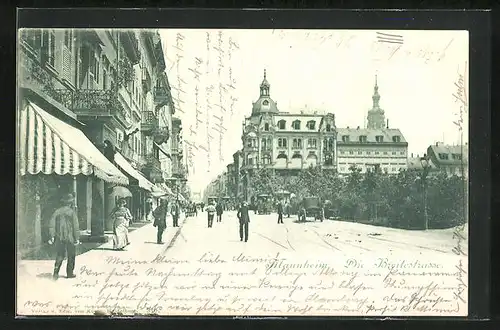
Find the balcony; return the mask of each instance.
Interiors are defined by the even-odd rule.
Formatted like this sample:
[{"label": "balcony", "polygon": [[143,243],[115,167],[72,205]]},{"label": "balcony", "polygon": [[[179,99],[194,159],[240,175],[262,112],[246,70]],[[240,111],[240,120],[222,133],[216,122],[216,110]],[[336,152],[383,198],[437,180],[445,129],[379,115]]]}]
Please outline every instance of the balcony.
[{"label": "balcony", "polygon": [[20,59],[18,76],[20,82],[25,82],[28,84],[38,88],[44,92],[50,95],[48,96],[53,96],[55,88],[56,82],[54,75],[50,73],[48,69],[37,59],[34,58],[38,55],[31,49],[27,45],[25,49],[21,54]]},{"label": "balcony", "polygon": [[133,31],[127,31],[121,33],[121,40],[124,48],[132,64],[138,64],[140,61],[140,53],[138,41]]},{"label": "balcony", "polygon": [[108,116],[113,116],[119,119],[125,123],[130,123],[131,121],[130,115],[123,107],[119,100],[116,92],[112,90],[100,90],[82,89],[74,91],[65,89],[54,90],[53,98],[65,106],[79,116],[85,117]]},{"label": "balcony", "polygon": [[154,89],[154,101],[156,105],[158,108],[169,103],[169,93],[167,89],[165,87],[161,86],[156,86]]},{"label": "balcony", "polygon": [[156,183],[162,183],[164,182],[163,173],[161,169],[161,164],[158,158],[156,158],[154,154],[148,154],[145,158],[146,163],[143,167],[142,171],[148,178],[151,182]]},{"label": "balcony", "polygon": [[151,89],[152,85],[151,87],[152,82],[151,77],[149,73],[146,68],[143,68],[142,73],[142,86],[145,93],[148,93]]},{"label": "balcony", "polygon": [[166,143],[168,140],[170,136],[170,133],[168,127],[158,127],[153,131],[154,141],[155,143],[159,144]]},{"label": "balcony", "polygon": [[143,111],[142,114],[141,130],[146,136],[150,136],[154,134],[154,132],[158,127],[158,119],[154,111]]}]

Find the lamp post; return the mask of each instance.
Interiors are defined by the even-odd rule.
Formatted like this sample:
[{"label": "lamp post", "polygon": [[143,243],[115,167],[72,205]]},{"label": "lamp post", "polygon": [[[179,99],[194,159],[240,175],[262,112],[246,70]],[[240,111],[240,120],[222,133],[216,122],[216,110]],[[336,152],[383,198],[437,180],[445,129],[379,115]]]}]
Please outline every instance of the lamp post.
[{"label": "lamp post", "polygon": [[427,156],[424,153],[424,157],[420,159],[423,170],[421,174],[421,177],[423,189],[423,193],[424,215],[424,227],[426,231],[428,228],[428,224],[427,203],[427,177],[431,167]]}]

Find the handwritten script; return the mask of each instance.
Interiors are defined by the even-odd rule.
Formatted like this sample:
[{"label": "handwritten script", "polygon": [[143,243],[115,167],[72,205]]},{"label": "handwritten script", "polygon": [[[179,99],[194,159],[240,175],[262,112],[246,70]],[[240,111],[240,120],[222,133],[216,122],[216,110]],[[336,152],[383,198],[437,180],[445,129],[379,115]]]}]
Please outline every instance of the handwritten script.
[{"label": "handwritten script", "polygon": [[207,252],[184,259],[174,259],[161,255],[149,260],[108,257],[100,267],[81,266],[74,281],[59,282],[53,285],[66,285],[59,288],[57,296],[27,297],[18,297],[18,313],[25,315],[41,314],[74,315],[228,315],[236,316],[255,315],[289,316],[294,315],[443,315],[467,315],[467,297],[465,291],[457,290],[457,278],[463,278],[462,288],[466,288],[465,270],[458,268],[449,255],[446,259],[391,259],[379,257],[358,259],[352,258],[335,258],[328,261],[281,254],[269,255],[253,255],[245,253],[227,254]]}]

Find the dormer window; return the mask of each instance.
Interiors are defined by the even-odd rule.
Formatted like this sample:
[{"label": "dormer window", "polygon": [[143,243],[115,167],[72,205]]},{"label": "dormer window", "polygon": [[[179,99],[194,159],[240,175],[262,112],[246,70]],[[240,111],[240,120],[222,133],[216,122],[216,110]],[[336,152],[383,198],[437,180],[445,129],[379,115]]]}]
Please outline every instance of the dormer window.
[{"label": "dormer window", "polygon": [[278,123],[278,128],[281,129],[285,129],[286,122],[284,121],[286,120],[280,120]]},{"label": "dormer window", "polygon": [[300,130],[300,122],[301,121],[297,120],[293,122],[292,125],[293,129],[298,130]]},{"label": "dormer window", "polygon": [[348,135],[344,135],[343,137],[342,135],[342,141],[345,142],[349,142],[349,136]]},{"label": "dormer window", "polygon": [[367,136],[361,135],[363,136],[359,136],[359,142],[364,143],[368,142],[367,141]]},{"label": "dormer window", "polygon": [[307,122],[307,128],[310,130],[314,130],[315,128],[315,121],[311,121],[313,120]]},{"label": "dormer window", "polygon": [[383,142],[383,136],[379,135],[377,136],[376,137],[376,142],[380,142],[379,143]]},{"label": "dormer window", "polygon": [[326,130],[327,132],[331,132],[332,128],[331,130],[331,124],[327,124],[326,126]]},{"label": "dormer window", "polygon": [[392,138],[393,142],[399,143],[401,140],[400,136],[393,136]]},{"label": "dormer window", "polygon": [[269,105],[269,101],[268,100],[264,100],[262,104],[265,106],[268,106]]},{"label": "dormer window", "polygon": [[462,158],[463,157],[459,154],[452,154],[453,161],[454,160],[461,160]]},{"label": "dormer window", "polygon": [[269,131],[269,124],[267,123],[265,123],[264,128],[265,131]]},{"label": "dormer window", "polygon": [[444,160],[448,160],[448,154],[446,153],[439,153],[439,159]]}]

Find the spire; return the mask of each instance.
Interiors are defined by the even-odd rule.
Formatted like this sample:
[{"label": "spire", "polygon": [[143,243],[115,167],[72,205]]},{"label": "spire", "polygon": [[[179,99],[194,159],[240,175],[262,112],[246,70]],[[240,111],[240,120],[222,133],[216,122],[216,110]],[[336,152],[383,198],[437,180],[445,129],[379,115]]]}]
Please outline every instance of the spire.
[{"label": "spire", "polygon": [[367,122],[367,129],[382,129],[386,128],[384,110],[381,109],[379,103],[380,99],[380,95],[378,91],[378,78],[376,73],[375,78],[374,92],[372,97],[373,103],[372,109],[368,111]]},{"label": "spire", "polygon": [[379,106],[380,96],[378,92],[378,88],[377,75],[375,75],[375,82],[374,89],[374,93],[372,97],[373,103],[373,110],[381,108]]},{"label": "spire", "polygon": [[266,69],[264,69],[264,77],[262,82],[260,86],[260,96],[269,96],[270,85],[266,78]]}]

